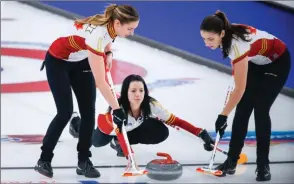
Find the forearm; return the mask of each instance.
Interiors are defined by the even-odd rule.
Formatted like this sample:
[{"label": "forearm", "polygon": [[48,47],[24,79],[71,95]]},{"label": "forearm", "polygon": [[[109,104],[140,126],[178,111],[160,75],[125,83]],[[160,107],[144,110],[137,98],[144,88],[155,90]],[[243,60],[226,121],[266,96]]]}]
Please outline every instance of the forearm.
[{"label": "forearm", "polygon": [[244,91],[242,90],[234,89],[228,97],[229,99],[221,114],[227,116],[228,116],[231,112],[237,105],[240,101],[244,93]]},{"label": "forearm", "polygon": [[99,89],[101,93],[105,99],[111,107],[114,110],[120,108],[115,96],[113,94],[108,84],[105,82],[106,83],[96,84],[96,85]]},{"label": "forearm", "polygon": [[234,77],[235,88],[234,89],[228,97],[229,99],[223,110],[221,114],[222,115],[228,116],[231,112],[237,105],[240,101],[245,91],[246,87],[247,78],[248,66],[248,58],[247,56],[241,60],[236,62],[232,61],[233,65],[234,73],[233,77]]},{"label": "forearm", "polygon": [[119,107],[119,105],[116,99],[116,96],[114,96],[108,84],[105,79],[105,71],[104,58],[95,54],[93,54],[90,50],[89,53],[89,63],[95,80],[96,86],[97,87],[98,87],[101,93],[112,109],[118,109]]},{"label": "forearm", "polygon": [[202,130],[202,128],[195,127],[195,126],[188,122],[173,115],[171,116],[174,116],[173,120],[170,122],[166,124],[168,124],[172,126],[177,126],[189,132],[194,135],[199,136],[199,134]]}]

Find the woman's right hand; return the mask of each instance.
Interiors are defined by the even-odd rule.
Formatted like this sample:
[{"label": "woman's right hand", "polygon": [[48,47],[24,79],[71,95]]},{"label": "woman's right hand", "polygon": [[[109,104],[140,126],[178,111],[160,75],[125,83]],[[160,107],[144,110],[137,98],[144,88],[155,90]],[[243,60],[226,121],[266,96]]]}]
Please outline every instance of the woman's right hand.
[{"label": "woman's right hand", "polygon": [[222,138],[225,132],[225,130],[227,126],[227,116],[220,114],[219,114],[215,123],[215,130],[216,134],[218,131],[220,135],[220,138]]}]

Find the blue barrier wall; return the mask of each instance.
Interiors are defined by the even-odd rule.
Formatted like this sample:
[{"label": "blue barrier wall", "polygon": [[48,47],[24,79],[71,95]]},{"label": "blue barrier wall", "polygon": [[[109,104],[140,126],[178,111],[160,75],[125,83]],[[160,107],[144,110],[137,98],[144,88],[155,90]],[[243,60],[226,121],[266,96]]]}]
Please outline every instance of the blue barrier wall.
[{"label": "blue barrier wall", "polygon": [[[228,59],[223,60],[220,50],[212,51],[206,48],[199,33],[199,27],[204,17],[213,13],[218,9],[224,11],[227,15],[230,21],[230,22],[248,24],[253,26],[259,29],[268,31],[284,41],[287,45],[292,55],[292,68],[286,86],[294,89],[294,23],[294,14],[274,8],[260,2],[175,2],[144,2],[118,1],[117,4],[130,4],[136,7],[139,12],[140,12],[141,22],[139,26],[136,30],[136,34],[169,45],[212,60],[222,63],[229,66],[230,64]],[[104,8],[109,2],[81,2],[67,1],[61,2],[55,1],[42,1],[43,3],[84,16],[88,16],[102,12]]]}]

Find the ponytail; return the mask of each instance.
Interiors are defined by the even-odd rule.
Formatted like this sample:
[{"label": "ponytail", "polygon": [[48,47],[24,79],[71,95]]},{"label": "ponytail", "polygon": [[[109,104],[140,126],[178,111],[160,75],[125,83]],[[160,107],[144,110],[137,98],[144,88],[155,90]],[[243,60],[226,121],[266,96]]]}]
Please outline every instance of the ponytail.
[{"label": "ponytail", "polygon": [[228,19],[224,13],[218,10],[217,10],[215,14],[223,23],[223,29],[225,32],[225,34],[223,38],[222,39],[222,50],[223,56],[224,58],[228,57],[228,53],[229,54],[232,41],[233,37],[233,32],[232,27]]},{"label": "ponytail", "polygon": [[247,42],[250,41],[247,37],[250,33],[247,29],[248,29],[248,27],[241,25],[235,25],[230,23],[226,15],[222,12],[218,10],[217,10],[214,15],[207,16],[203,21],[200,29],[204,31],[217,33],[220,35],[222,31],[225,31],[225,35],[222,39],[222,48],[223,58],[227,58],[229,54],[232,42],[232,39],[235,39],[242,38],[240,39]]},{"label": "ponytail", "polygon": [[104,14],[95,14],[97,15],[86,17],[88,18],[80,19],[76,20],[75,23],[80,24],[89,24],[97,26],[102,26],[107,24],[112,21],[113,21],[112,19],[114,10],[118,7],[116,4],[111,4],[104,10]]},{"label": "ponytail", "polygon": [[215,15],[223,21],[224,27],[223,25],[224,29],[225,30],[230,29],[231,25],[228,19],[224,13],[219,10],[218,9],[215,13]]}]

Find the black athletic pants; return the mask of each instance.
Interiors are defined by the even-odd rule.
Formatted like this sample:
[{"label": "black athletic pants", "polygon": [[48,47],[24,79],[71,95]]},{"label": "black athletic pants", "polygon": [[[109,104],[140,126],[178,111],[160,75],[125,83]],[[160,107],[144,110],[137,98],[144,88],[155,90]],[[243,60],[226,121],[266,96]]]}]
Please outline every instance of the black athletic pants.
[{"label": "black athletic pants", "polygon": [[[133,130],[127,132],[128,138],[131,145],[140,143],[143,144],[157,144],[166,140],[169,135],[169,131],[167,126],[162,122],[158,120],[151,118],[146,120],[140,125],[140,126]],[[94,147],[101,147],[106,145],[112,140],[114,136],[108,135],[105,134],[100,131],[98,127],[94,130],[92,141]]]},{"label": "black athletic pants", "polygon": [[57,110],[57,114],[56,115],[50,124],[45,135],[41,149],[42,151],[40,159],[43,160],[51,161],[53,157],[53,151],[59,139],[73,112],[73,103],[72,90],[74,91],[78,104],[79,110],[81,117],[81,123],[79,133],[79,141],[77,147],[79,161],[84,161],[91,157],[90,148],[92,144],[91,140],[95,122],[95,112],[96,88],[94,78],[87,59],[77,62],[67,62],[56,58],[47,53],[45,60],[46,72],[49,85],[53,95]]},{"label": "black athletic pants", "polygon": [[236,108],[232,126],[232,134],[230,142],[229,155],[233,160],[237,160],[240,153],[244,145],[244,141],[247,133],[249,119],[253,110],[254,110],[255,124],[257,147],[257,164],[262,165],[269,164],[270,137],[271,135],[271,119],[269,114],[271,107],[284,85],[288,77],[291,66],[291,60],[289,51],[287,49],[277,60],[270,64],[266,65],[257,65],[251,62],[249,62],[246,90]]}]

